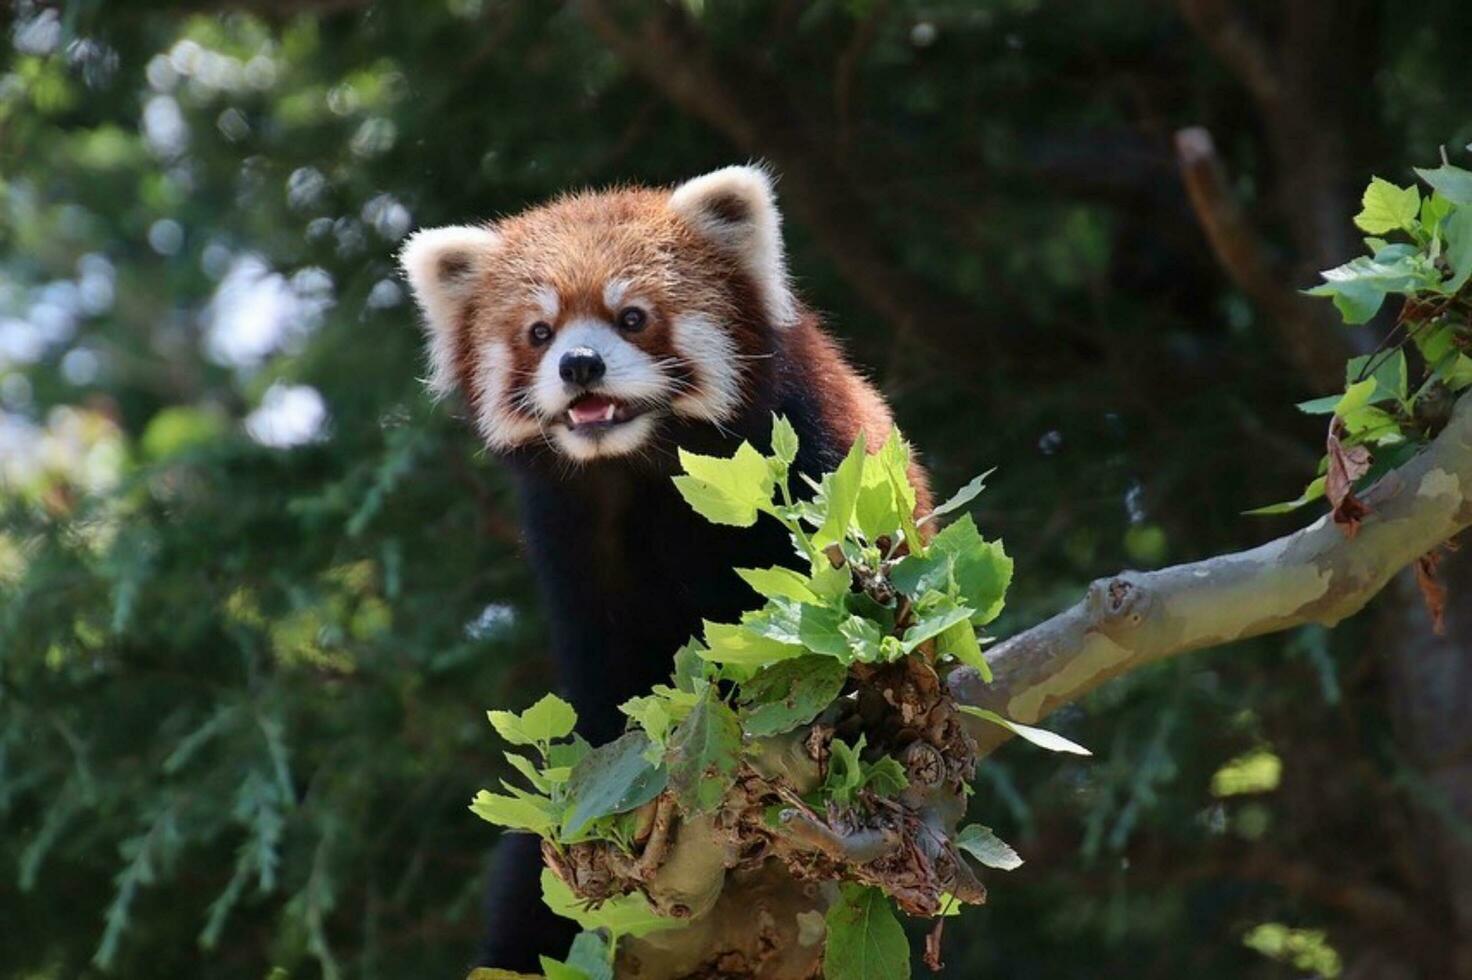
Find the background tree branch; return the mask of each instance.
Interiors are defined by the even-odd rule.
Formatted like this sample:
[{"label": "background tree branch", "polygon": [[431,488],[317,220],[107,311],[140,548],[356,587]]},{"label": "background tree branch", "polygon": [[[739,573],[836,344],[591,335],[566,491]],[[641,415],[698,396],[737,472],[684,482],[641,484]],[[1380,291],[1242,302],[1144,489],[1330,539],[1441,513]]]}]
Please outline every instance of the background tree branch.
[{"label": "background tree branch", "polygon": [[1329,307],[1315,304],[1283,285],[1282,273],[1274,269],[1265,244],[1235,198],[1210,132],[1203,127],[1189,127],[1176,132],[1174,142],[1181,177],[1194,211],[1217,262],[1235,285],[1275,323],[1287,354],[1315,387],[1333,391],[1342,384],[1343,366],[1350,349],[1330,319],[1320,314]]}]

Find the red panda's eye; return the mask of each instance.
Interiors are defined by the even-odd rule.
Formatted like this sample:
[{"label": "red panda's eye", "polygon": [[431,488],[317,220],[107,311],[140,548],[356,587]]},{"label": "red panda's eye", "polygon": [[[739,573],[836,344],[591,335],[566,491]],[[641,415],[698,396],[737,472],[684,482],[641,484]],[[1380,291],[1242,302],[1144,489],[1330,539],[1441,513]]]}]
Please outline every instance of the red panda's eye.
[{"label": "red panda's eye", "polygon": [[530,326],[529,331],[530,342],[537,347],[545,344],[552,338],[553,332],[552,327],[544,321],[537,321]]},{"label": "red panda's eye", "polygon": [[631,306],[621,310],[617,317],[617,322],[620,329],[629,333],[641,331],[647,323],[647,315],[643,309]]}]

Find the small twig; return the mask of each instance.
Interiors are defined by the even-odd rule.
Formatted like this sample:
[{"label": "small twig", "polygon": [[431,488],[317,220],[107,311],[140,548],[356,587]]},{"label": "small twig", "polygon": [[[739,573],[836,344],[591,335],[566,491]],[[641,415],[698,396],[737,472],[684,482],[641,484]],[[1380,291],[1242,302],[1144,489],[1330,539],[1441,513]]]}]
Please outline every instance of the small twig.
[{"label": "small twig", "polygon": [[669,834],[675,814],[674,800],[672,795],[667,793],[660,796],[657,803],[651,831],[643,852],[633,868],[634,876],[644,881],[649,881],[658,870],[668,853],[670,842]]}]

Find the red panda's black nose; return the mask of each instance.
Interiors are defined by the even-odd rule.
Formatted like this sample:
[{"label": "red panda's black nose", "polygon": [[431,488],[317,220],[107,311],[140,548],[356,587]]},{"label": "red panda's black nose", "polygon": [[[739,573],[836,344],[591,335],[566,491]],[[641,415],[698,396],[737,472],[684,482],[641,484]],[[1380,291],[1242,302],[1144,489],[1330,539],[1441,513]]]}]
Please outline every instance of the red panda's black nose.
[{"label": "red panda's black nose", "polygon": [[559,363],[559,374],[566,383],[587,387],[601,379],[605,372],[605,364],[601,356],[589,347],[575,347],[563,354]]}]

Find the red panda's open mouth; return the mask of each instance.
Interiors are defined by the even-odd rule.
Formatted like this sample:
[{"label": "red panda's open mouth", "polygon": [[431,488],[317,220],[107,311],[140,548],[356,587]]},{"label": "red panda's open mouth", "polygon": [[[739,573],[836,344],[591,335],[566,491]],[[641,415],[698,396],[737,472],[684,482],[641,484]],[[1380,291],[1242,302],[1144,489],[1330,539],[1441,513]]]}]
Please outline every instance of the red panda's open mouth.
[{"label": "red panda's open mouth", "polygon": [[581,396],[569,405],[566,414],[570,428],[582,431],[594,431],[611,427],[627,421],[637,416],[641,412],[626,404],[602,395],[589,393]]}]

